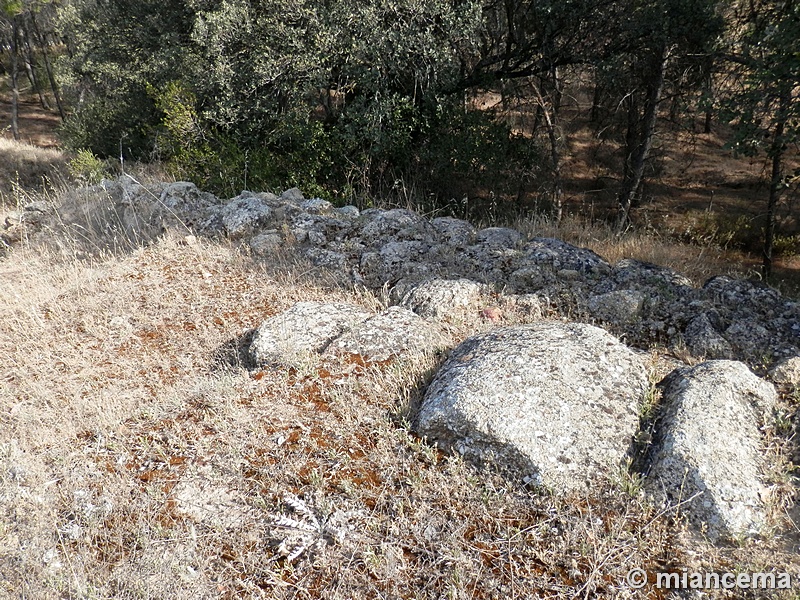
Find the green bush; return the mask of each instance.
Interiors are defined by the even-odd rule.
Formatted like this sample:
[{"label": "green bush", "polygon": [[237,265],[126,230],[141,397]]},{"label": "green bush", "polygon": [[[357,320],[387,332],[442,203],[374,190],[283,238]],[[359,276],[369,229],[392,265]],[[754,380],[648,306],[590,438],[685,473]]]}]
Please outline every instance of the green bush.
[{"label": "green bush", "polygon": [[78,181],[89,185],[93,185],[98,183],[109,173],[105,162],[94,154],[91,150],[85,149],[81,149],[76,152],[75,157],[69,161],[68,166],[69,171],[72,177]]}]

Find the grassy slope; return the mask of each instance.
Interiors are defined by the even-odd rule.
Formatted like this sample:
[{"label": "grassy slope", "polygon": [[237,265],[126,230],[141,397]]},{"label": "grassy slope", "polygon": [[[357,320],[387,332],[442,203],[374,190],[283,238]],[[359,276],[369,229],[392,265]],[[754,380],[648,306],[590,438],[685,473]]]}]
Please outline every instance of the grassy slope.
[{"label": "grassy slope", "polygon": [[[660,514],[639,495],[636,482],[625,475],[583,495],[559,498],[538,494],[439,453],[412,434],[406,421],[438,359],[421,358],[372,367],[338,362],[309,366],[296,372],[248,372],[236,361],[248,329],[302,299],[348,300],[376,308],[378,301],[285,256],[269,265],[258,264],[224,244],[171,236],[130,255],[87,262],[55,260],[40,252],[19,251],[0,264],[0,597],[17,598],[659,598],[655,589],[640,593],[625,589],[624,574],[633,567],[731,570],[800,567],[787,534],[718,550],[692,538],[671,515]],[[308,548],[290,563],[299,532],[273,525],[277,514],[307,522],[289,494],[295,494],[328,528],[307,535]],[[477,317],[452,326],[453,342],[492,325]],[[663,373],[664,362],[653,353],[654,378]]]}]

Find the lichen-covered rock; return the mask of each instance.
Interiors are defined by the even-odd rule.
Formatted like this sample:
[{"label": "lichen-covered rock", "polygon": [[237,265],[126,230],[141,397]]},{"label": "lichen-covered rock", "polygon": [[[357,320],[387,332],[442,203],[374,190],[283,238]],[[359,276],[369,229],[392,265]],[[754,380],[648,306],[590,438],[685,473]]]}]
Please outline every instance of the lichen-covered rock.
[{"label": "lichen-covered rock", "polygon": [[769,377],[775,384],[790,387],[800,387],[800,356],[795,356],[781,360],[772,367],[769,373]]},{"label": "lichen-covered rock", "polygon": [[330,214],[333,210],[333,204],[328,201],[318,198],[313,198],[311,199],[305,200],[300,203],[300,209],[308,214],[321,215]]},{"label": "lichen-covered rock", "polygon": [[254,254],[258,256],[265,256],[274,252],[284,245],[283,237],[277,232],[279,231],[273,229],[265,231],[251,238],[250,243],[250,247]]},{"label": "lichen-covered rock", "polygon": [[537,237],[528,242],[523,249],[524,256],[523,260],[525,264],[520,266],[539,265],[545,265],[556,272],[564,270],[574,271],[582,275],[606,274],[611,272],[611,267],[607,262],[594,252],[584,248],[580,248],[556,239]]},{"label": "lichen-covered rock", "polygon": [[299,205],[305,200],[304,196],[301,191],[297,188],[291,188],[284,191],[280,196],[280,200],[282,200],[294,204]]},{"label": "lichen-covered rock", "polygon": [[337,269],[341,270],[345,267],[347,260],[344,254],[321,248],[314,247],[306,250],[304,254],[314,265],[328,269]]},{"label": "lichen-covered rock", "polygon": [[367,362],[381,362],[400,355],[431,352],[443,347],[446,338],[438,326],[426,321],[416,314],[402,307],[393,306],[382,313],[354,326],[350,330],[333,340],[324,351],[328,355],[357,355]]},{"label": "lichen-covered rock", "polygon": [[755,534],[763,526],[766,518],[761,478],[763,463],[761,427],[770,419],[776,396],[773,386],[755,376],[743,363],[732,361],[709,361],[691,368],[677,369],[659,385],[662,391],[662,402],[654,431],[646,489],[659,502],[666,506],[676,507],[713,540],[723,537]]},{"label": "lichen-covered rock", "polygon": [[647,386],[646,371],[639,357],[604,330],[588,325],[547,322],[496,329],[469,339],[456,348],[436,376],[426,393],[418,415],[417,431],[447,449],[451,449],[480,464],[490,464],[504,471],[557,490],[583,489],[592,480],[612,477],[618,472],[638,428],[638,408]]},{"label": "lichen-covered rock", "polygon": [[373,315],[370,311],[355,305],[338,303],[300,302],[286,311],[263,322],[255,333],[249,349],[252,361],[259,366],[275,364],[295,364],[311,353],[322,352],[332,340]]},{"label": "lichen-covered rock", "polygon": [[633,289],[640,289],[647,288],[659,290],[666,290],[670,288],[692,288],[692,283],[687,277],[669,268],[633,259],[622,259],[614,265],[611,278],[618,286]]},{"label": "lichen-covered rock", "polygon": [[687,347],[693,355],[703,358],[717,359],[732,358],[733,350],[730,344],[714,325],[719,320],[719,316],[713,312],[698,314],[688,325],[684,333],[684,340]]},{"label": "lichen-covered rock", "polygon": [[367,242],[382,245],[388,241],[423,240],[430,237],[433,229],[429,222],[423,217],[409,210],[403,209],[382,210],[376,209],[370,209],[362,212],[361,217],[365,222],[360,232],[360,237]]},{"label": "lichen-covered rock", "polygon": [[356,206],[349,205],[333,209],[333,213],[336,217],[344,219],[353,220],[358,219],[361,213],[359,209]]},{"label": "lichen-covered rock", "polygon": [[758,359],[768,357],[771,353],[770,348],[771,334],[766,328],[749,320],[735,319],[725,331],[724,335],[735,351],[735,355],[750,359]]},{"label": "lichen-covered rock", "polygon": [[469,310],[475,308],[483,295],[487,290],[486,286],[467,279],[448,280],[440,279],[434,279],[421,282],[410,287],[402,296],[400,300],[400,305],[411,310],[422,317],[438,320],[442,320],[465,317]]},{"label": "lichen-covered rock", "polygon": [[474,226],[466,221],[450,217],[440,217],[432,220],[431,225],[443,241],[454,248],[464,248],[475,243],[476,235],[476,230]]},{"label": "lichen-covered rock", "polygon": [[549,269],[535,265],[533,265],[514,270],[509,277],[509,283],[516,292],[529,293],[541,290],[553,284],[557,281],[556,275]]},{"label": "lichen-covered rock", "polygon": [[252,196],[234,198],[222,207],[221,212],[222,222],[228,237],[234,239],[250,235],[269,224],[272,214],[271,209],[262,199]]},{"label": "lichen-covered rock", "polygon": [[588,308],[593,316],[606,322],[616,325],[623,325],[631,323],[640,318],[645,297],[642,292],[635,290],[618,290],[591,297],[588,302]]},{"label": "lichen-covered rock", "polygon": [[[219,208],[220,202],[213,194],[201,191],[191,182],[176,182],[165,186],[161,192],[156,208],[163,221],[171,224],[177,222],[191,228],[208,222],[215,210]],[[145,194],[141,193],[136,197],[141,200]]]},{"label": "lichen-covered rock", "polygon": [[512,249],[516,247],[522,239],[522,235],[516,230],[503,227],[490,227],[478,231],[475,237],[475,243],[483,246],[487,248],[500,249]]}]

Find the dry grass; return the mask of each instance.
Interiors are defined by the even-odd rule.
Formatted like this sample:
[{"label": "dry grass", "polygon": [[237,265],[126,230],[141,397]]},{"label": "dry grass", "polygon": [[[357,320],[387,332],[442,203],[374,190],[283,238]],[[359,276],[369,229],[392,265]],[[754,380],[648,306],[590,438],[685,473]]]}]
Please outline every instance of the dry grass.
[{"label": "dry grass", "polygon": [[18,205],[20,198],[24,199],[31,190],[46,191],[61,183],[66,177],[66,166],[68,158],[63,152],[54,148],[42,148],[22,142],[18,142],[4,137],[0,137],[0,209],[4,206],[14,207]]},{"label": "dry grass", "polygon": [[546,217],[532,216],[515,222],[511,226],[530,236],[555,237],[575,245],[592,249],[613,265],[620,260],[630,258],[665,266],[684,274],[697,285],[701,285],[709,278],[716,275],[729,275],[739,277],[757,276],[757,270],[744,261],[742,255],[711,244],[701,245],[684,243],[650,230],[645,231],[631,230],[619,236],[610,225],[599,222],[590,222],[578,216],[567,216],[558,225]]},{"label": "dry grass", "polygon": [[[301,299],[345,300],[375,307],[377,299],[286,255],[268,265],[256,263],[227,245],[174,234],[129,254],[77,260],[22,248],[0,262],[0,598],[662,598],[659,590],[632,591],[624,583],[629,568],[734,571],[758,564],[798,572],[797,559],[784,536],[716,550],[689,535],[674,515],[660,514],[641,497],[635,480],[626,475],[586,494],[560,497],[533,491],[444,455],[413,435],[408,424],[422,389],[441,358],[417,357],[370,366],[348,361],[312,362],[299,371],[251,371],[242,359],[250,328]],[[491,324],[474,322],[452,330],[454,341]]]}]

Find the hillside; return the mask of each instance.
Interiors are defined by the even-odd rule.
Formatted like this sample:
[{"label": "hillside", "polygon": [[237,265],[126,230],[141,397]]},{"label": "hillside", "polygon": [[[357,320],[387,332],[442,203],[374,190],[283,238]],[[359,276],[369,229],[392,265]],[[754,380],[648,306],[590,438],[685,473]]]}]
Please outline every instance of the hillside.
[{"label": "hillside", "polygon": [[[777,423],[761,441],[768,466],[763,482],[770,523],[759,535],[713,543],[680,512],[658,508],[635,471],[620,470],[596,480],[591,488],[562,493],[531,485],[441,450],[416,433],[415,416],[431,379],[463,339],[498,328],[582,318],[566,294],[549,306],[496,286],[455,318],[429,322],[428,329],[443,327],[445,352],[401,355],[378,361],[307,355],[292,367],[257,366],[251,361],[254,329],[300,302],[345,302],[376,313],[395,301],[391,290],[372,281],[361,259],[363,283],[354,285],[353,272],[321,264],[314,231],[332,225],[327,204],[290,193],[284,196],[250,195],[226,204],[182,184],[135,187],[125,197],[85,191],[66,197],[52,228],[35,233],[1,261],[0,355],[4,357],[0,402],[3,406],[0,569],[6,597],[187,598],[654,598],[679,596],[649,585],[637,590],[627,577],[633,568],[656,572],[799,572],[794,470],[796,393],[785,389],[776,406]],[[404,212],[376,211],[358,222],[359,239],[373,236],[387,269],[409,269],[414,264],[390,258],[403,248],[385,218],[413,218]],[[685,346],[655,343],[637,350],[650,382],[656,383],[676,367],[702,360]],[[564,246],[562,259],[598,266],[596,286],[624,268],[606,271],[601,257]],[[584,275],[563,266],[549,285],[579,293]],[[486,249],[499,248],[512,233],[490,229],[476,235]],[[184,225],[194,217],[197,229],[224,227],[228,238],[188,235]],[[765,597],[763,590],[710,590],[711,597]],[[158,236],[144,247],[126,247],[124,232]],[[294,219],[289,229],[258,224],[266,217]],[[116,197],[135,210],[136,218],[113,211]],[[445,220],[453,244],[466,225]],[[760,375],[766,366],[755,352],[748,360]],[[772,598],[796,598],[796,590],[768,592]],[[624,335],[635,346],[643,340],[635,327]],[[201,214],[220,214],[221,220],[202,221]],[[295,204],[306,208],[293,212],[276,208]],[[673,289],[700,294],[681,282]]]}]

